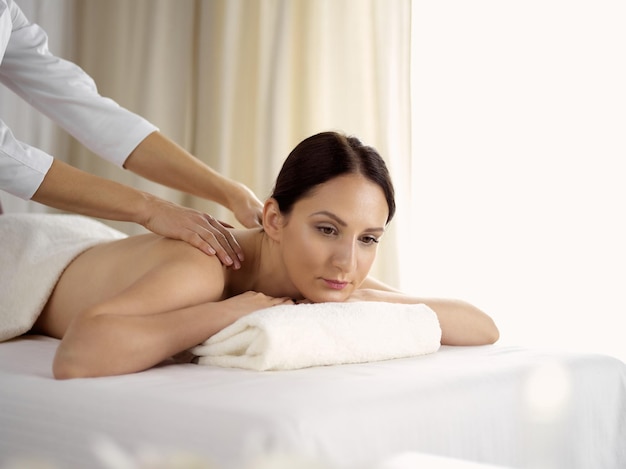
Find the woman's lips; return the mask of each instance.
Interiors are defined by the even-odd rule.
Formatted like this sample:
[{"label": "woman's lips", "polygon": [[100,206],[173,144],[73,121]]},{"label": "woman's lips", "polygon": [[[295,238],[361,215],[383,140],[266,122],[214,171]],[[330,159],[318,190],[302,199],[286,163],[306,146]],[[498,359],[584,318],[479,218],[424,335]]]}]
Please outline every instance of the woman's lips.
[{"label": "woman's lips", "polygon": [[327,286],[332,289],[338,290],[342,290],[348,283],[349,282],[335,280],[325,279],[323,279]]}]

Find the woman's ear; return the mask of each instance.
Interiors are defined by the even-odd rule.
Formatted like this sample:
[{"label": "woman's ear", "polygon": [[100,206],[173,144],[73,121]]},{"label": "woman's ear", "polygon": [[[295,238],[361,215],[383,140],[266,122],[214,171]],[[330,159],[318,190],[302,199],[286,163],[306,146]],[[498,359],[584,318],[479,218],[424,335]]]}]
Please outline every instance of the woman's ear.
[{"label": "woman's ear", "polygon": [[282,230],[284,223],[284,218],[279,208],[278,203],[274,198],[270,198],[264,203],[263,214],[263,228],[266,234],[274,241],[279,241],[281,236]]}]

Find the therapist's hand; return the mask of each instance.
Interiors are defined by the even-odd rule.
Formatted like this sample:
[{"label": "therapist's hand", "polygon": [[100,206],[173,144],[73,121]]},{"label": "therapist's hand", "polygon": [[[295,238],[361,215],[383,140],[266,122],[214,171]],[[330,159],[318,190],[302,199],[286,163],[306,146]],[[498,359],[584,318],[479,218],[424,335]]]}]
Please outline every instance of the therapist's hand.
[{"label": "therapist's hand", "polygon": [[229,192],[229,199],[227,206],[233,213],[238,221],[246,228],[256,228],[262,226],[263,203],[257,198],[253,191],[249,189],[246,185],[237,182],[233,182],[234,187]]},{"label": "therapist's hand", "polygon": [[224,265],[238,269],[243,259],[243,251],[227,228],[211,216],[193,209],[186,208],[125,185],[90,174],[55,159],[38,189],[33,196],[32,200],[61,210],[104,219],[133,222],[140,224],[150,231],[166,237],[182,240],[210,255],[216,255]]},{"label": "therapist's hand", "polygon": [[243,251],[229,230],[220,222],[210,215],[160,199],[155,198],[149,202],[149,210],[142,225],[147,229],[157,234],[170,238],[182,240],[210,255],[216,255],[225,266],[229,266],[235,269],[239,269],[243,260]]},{"label": "therapist's hand", "polygon": [[153,132],[140,143],[132,152],[124,163],[125,168],[145,178],[158,183],[204,199],[213,201],[227,208],[234,214],[236,219],[246,228],[253,228],[260,227],[263,205],[253,192],[245,185],[219,173],[159,132]]}]

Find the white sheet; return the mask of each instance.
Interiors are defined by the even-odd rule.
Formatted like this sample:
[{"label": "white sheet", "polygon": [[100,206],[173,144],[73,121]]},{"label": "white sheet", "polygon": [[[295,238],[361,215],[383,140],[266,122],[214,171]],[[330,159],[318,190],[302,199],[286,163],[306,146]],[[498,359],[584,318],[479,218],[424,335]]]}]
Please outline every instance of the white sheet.
[{"label": "white sheet", "polygon": [[445,347],[431,355],[373,363],[310,368],[292,371],[262,372],[186,364],[165,366],[128,376],[55,382],[51,377],[50,368],[57,340],[40,337],[28,337],[0,343],[0,465],[10,458],[34,454],[59,462],[61,468],[99,468],[92,442],[103,434],[131,452],[143,446],[187,450],[214,460],[218,469],[238,469],[253,456],[278,450],[318,459],[333,469],[371,469],[401,453],[424,453],[508,467],[538,467],[537,460],[552,462],[551,468],[578,469],[616,469],[626,467],[626,364],[612,357],[505,346]]}]

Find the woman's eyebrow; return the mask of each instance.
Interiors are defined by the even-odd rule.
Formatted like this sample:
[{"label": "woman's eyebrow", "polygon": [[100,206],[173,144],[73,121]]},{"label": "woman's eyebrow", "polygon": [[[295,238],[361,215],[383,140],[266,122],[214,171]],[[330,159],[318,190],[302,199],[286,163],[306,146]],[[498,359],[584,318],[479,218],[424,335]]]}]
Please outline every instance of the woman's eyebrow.
[{"label": "woman's eyebrow", "polygon": [[342,226],[347,226],[347,223],[340,218],[336,215],[331,212],[327,211],[320,211],[313,213],[308,217],[311,217],[319,215],[324,215],[329,217],[336,221],[336,222]]},{"label": "woman's eyebrow", "polygon": [[[346,227],[347,223],[339,217],[333,213],[328,211],[319,211],[311,214],[309,217],[311,217],[319,215],[323,215],[333,219],[341,226]],[[374,227],[368,228],[363,231],[372,232],[381,232],[381,233],[385,231],[384,227]]]}]

